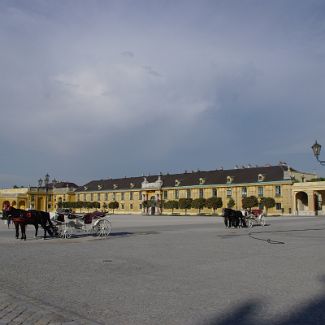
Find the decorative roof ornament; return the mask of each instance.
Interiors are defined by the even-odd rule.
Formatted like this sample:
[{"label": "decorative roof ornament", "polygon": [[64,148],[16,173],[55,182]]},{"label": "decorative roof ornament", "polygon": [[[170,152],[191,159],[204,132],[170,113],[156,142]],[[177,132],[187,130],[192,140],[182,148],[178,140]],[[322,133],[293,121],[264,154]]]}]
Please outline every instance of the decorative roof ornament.
[{"label": "decorative roof ornament", "polygon": [[205,178],[199,178],[199,184],[201,185],[205,184],[205,180],[206,182]]},{"label": "decorative roof ornament", "polygon": [[181,183],[178,179],[175,179],[175,186],[179,186]]},{"label": "decorative roof ornament", "polygon": [[156,183],[157,184],[161,186],[163,185],[163,182],[160,175],[159,175],[157,180]]},{"label": "decorative roof ornament", "polygon": [[102,185],[98,184],[97,186],[98,190],[100,190],[104,187]]},{"label": "decorative roof ornament", "polygon": [[118,185],[117,184],[113,184],[113,188],[116,189],[118,188]]}]

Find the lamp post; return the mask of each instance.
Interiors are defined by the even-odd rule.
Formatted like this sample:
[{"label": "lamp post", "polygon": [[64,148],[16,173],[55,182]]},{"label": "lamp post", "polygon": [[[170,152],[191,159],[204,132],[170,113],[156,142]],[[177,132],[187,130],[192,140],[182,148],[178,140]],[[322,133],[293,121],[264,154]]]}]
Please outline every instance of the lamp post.
[{"label": "lamp post", "polygon": [[321,149],[321,145],[317,143],[317,140],[316,140],[312,147],[311,147],[313,151],[314,155],[319,163],[324,166],[325,166],[325,161],[319,160],[319,157]]},{"label": "lamp post", "polygon": [[46,190],[45,200],[46,204],[45,209],[46,213],[48,210],[48,193],[49,177],[50,177],[48,173],[47,173],[44,178],[45,192]]}]

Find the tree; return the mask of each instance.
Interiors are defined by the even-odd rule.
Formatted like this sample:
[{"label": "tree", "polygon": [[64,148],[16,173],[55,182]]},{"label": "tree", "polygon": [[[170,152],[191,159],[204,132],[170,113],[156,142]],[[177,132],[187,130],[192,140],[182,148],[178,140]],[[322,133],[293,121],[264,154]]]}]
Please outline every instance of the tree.
[{"label": "tree", "polygon": [[187,212],[187,209],[189,209],[192,207],[192,203],[193,199],[189,198],[180,198],[178,204],[179,202],[179,207],[180,209],[184,209],[185,211],[185,216]]},{"label": "tree", "polygon": [[222,207],[223,203],[221,198],[219,197],[211,197],[206,200],[206,207],[211,209],[211,208],[213,209],[213,213],[215,214],[215,210]]},{"label": "tree", "polygon": [[157,200],[157,206],[158,206],[160,210],[160,214],[162,214],[164,205],[164,200]]},{"label": "tree", "polygon": [[174,213],[174,209],[178,209],[179,208],[179,204],[178,201],[174,200],[169,200],[171,201],[166,201],[164,204],[164,208],[166,209],[170,209],[172,210],[172,214]]},{"label": "tree", "polygon": [[145,209],[147,214],[148,214],[148,210],[150,206],[150,201],[148,200],[144,200],[142,203],[143,208]]},{"label": "tree", "polygon": [[192,203],[192,207],[198,209],[198,210],[199,215],[202,208],[203,209],[206,205],[206,199],[202,198],[196,198],[198,199],[194,199]]},{"label": "tree", "polygon": [[276,203],[274,199],[275,198],[269,197],[263,197],[260,199],[260,203],[264,208],[265,206],[266,212],[266,216],[268,211],[269,208],[273,208],[274,207]]},{"label": "tree", "polygon": [[227,204],[227,207],[231,209],[232,208],[235,206],[235,202],[232,197],[230,197]]},{"label": "tree", "polygon": [[100,209],[100,202],[93,202],[93,208],[97,209],[95,210]]},{"label": "tree", "polygon": [[113,202],[109,202],[109,208],[113,210],[113,214],[114,214],[114,210],[119,208],[119,203],[116,201],[111,201]]},{"label": "tree", "polygon": [[75,206],[77,210],[78,208],[81,213],[81,211],[82,207],[83,209],[84,203],[81,201],[77,201]]},{"label": "tree", "polygon": [[248,196],[250,197],[246,197],[242,198],[242,207],[245,209],[251,209],[253,207],[257,207],[258,205],[258,200],[256,196]]}]

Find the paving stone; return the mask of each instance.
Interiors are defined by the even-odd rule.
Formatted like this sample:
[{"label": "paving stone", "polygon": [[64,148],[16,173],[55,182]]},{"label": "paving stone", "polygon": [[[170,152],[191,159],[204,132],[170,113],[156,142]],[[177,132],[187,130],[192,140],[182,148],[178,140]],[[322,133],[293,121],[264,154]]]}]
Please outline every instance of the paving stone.
[{"label": "paving stone", "polygon": [[45,305],[32,298],[20,296],[3,292],[0,292],[0,325],[49,325],[47,324],[56,325],[60,324],[69,325],[80,325],[85,324],[89,325],[98,323],[88,320],[80,318],[76,315],[71,313],[71,316],[68,311],[63,311],[56,307]]}]

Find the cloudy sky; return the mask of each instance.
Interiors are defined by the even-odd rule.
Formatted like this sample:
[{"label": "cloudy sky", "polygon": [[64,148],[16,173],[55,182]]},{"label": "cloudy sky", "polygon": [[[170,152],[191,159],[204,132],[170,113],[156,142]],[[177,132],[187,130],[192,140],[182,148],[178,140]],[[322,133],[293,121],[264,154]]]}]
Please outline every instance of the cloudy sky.
[{"label": "cloudy sky", "polygon": [[325,0],[319,0],[156,0],[73,0],[20,0],[0,0],[0,146],[1,152],[0,187],[16,185],[37,185],[37,179],[48,173],[59,180],[73,181],[80,185],[95,179],[200,169],[232,168],[236,165],[259,164],[277,164],[282,160],[297,169],[325,174],[325,169],[316,162],[310,148],[316,138],[324,147],[321,157],[325,160]]}]

